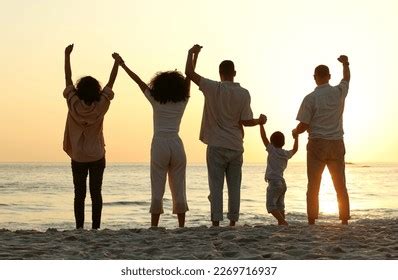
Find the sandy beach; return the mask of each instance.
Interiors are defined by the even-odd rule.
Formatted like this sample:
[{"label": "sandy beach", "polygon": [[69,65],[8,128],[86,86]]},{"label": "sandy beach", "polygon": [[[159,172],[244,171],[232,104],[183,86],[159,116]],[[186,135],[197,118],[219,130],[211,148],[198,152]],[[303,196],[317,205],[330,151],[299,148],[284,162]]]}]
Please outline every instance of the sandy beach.
[{"label": "sandy beach", "polygon": [[132,229],[110,230],[106,229],[97,231],[83,230],[75,230],[59,231],[55,229],[49,229],[45,232],[24,230],[11,231],[4,229],[0,230],[0,259],[155,259],[287,259],[291,260],[310,259],[398,259],[398,219],[388,219],[376,220],[364,219],[352,223],[347,226],[329,222],[321,222],[314,226],[309,226],[303,223],[299,223],[288,226],[264,225],[210,228],[205,226],[179,229],[156,228],[152,229]]}]

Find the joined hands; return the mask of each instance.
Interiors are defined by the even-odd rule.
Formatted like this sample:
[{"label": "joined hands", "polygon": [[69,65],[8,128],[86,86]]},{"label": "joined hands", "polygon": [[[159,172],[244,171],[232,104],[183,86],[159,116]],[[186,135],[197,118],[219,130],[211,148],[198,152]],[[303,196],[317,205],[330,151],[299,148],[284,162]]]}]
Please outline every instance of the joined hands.
[{"label": "joined hands", "polygon": [[189,51],[190,53],[195,54],[199,54],[199,53],[203,47],[204,46],[201,46],[197,44],[195,44]]},{"label": "joined hands", "polygon": [[72,44],[68,45],[65,49],[65,55],[70,55],[73,50],[74,44]]},{"label": "joined hands", "polygon": [[267,122],[267,118],[264,114],[260,114],[259,120],[259,124],[262,125],[263,125]]},{"label": "joined hands", "polygon": [[124,65],[124,61],[121,56],[117,53],[116,52],[112,54],[112,56],[118,64],[122,66]]}]

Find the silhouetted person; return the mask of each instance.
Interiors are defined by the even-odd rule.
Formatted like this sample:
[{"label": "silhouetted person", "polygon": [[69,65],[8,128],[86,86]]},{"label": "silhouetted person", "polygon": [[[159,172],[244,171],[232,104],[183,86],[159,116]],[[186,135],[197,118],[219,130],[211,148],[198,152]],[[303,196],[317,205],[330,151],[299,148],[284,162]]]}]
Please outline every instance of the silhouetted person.
[{"label": "silhouetted person", "polygon": [[307,148],[307,175],[308,179],[307,194],[307,207],[308,223],[313,225],[318,217],[319,211],[319,191],[323,171],[326,165],[331,175],[337,195],[339,210],[339,217],[343,224],[347,224],[350,217],[349,197],[346,186],[345,171],[345,147],[343,139],[343,115],[345,99],[347,95],[349,86],[350,76],[349,62],[347,56],[343,55],[337,59],[343,64],[343,78],[339,85],[333,87],[329,85],[330,75],[328,66],[320,65],[315,68],[314,78],[317,85],[314,91],[305,97],[298,112],[297,119],[300,122],[292,132],[295,135],[308,131],[309,137]]},{"label": "silhouetted person", "polygon": [[151,217],[151,226],[156,227],[158,226],[160,216],[163,212],[163,198],[165,190],[166,178],[168,174],[169,184],[173,201],[173,214],[177,214],[179,227],[184,227],[185,223],[185,214],[188,209],[186,194],[186,156],[183,143],[178,134],[182,117],[188,102],[190,89],[190,80],[185,78],[180,72],[175,71],[161,72],[155,75],[155,76],[148,85],[141,80],[138,75],[129,69],[123,61],[121,57],[118,58],[122,67],[140,88],[152,106],[153,111],[154,134],[152,139],[151,150],[150,175],[151,177],[151,205],[150,209]]},{"label": "silhouetted person", "polygon": [[261,123],[260,128],[260,132],[262,140],[268,153],[266,170],[265,175],[265,180],[268,184],[266,195],[266,206],[268,213],[271,213],[277,220],[279,225],[288,225],[285,218],[285,205],[284,201],[287,188],[283,173],[287,166],[288,160],[298,151],[298,135],[295,135],[294,145],[292,150],[285,150],[282,148],[285,143],[285,139],[284,134],[278,131],[273,133],[270,138],[270,142],[268,139],[263,125]]},{"label": "silhouetted person", "polygon": [[115,60],[110,76],[109,81],[102,90],[98,81],[90,76],[84,77],[77,81],[76,88],[73,84],[71,75],[70,55],[73,49],[73,44],[66,47],[65,52],[65,73],[66,87],[63,94],[66,99],[68,108],[68,112],[65,130],[63,146],[64,151],[71,157],[71,164],[73,176],[74,190],[74,209],[76,225],[76,229],[83,228],[84,224],[85,208],[85,201],[87,185],[86,181],[89,174],[89,186],[92,203],[92,229],[100,229],[102,206],[102,196],[101,192],[104,169],[105,169],[105,146],[103,134],[103,124],[104,116],[108,110],[110,103],[114,96],[112,88],[117,75],[118,68],[118,64]]},{"label": "silhouetted person", "polygon": [[200,140],[208,145],[206,158],[208,171],[208,177],[210,192],[209,198],[211,206],[211,218],[213,226],[219,226],[219,221],[223,221],[223,192],[224,178],[226,178],[228,190],[228,212],[227,216],[230,221],[230,225],[234,226],[239,217],[241,177],[241,171],[243,160],[243,131],[241,124],[248,126],[254,126],[260,124],[260,119],[253,119],[253,114],[250,105],[250,95],[248,91],[233,81],[236,74],[233,62],[228,60],[222,61],[219,67],[219,71],[221,82],[210,80],[202,77],[195,72],[192,62],[194,56],[198,55],[202,47],[196,44],[189,50],[187,59],[186,74],[199,88],[203,92],[205,100],[200,136]]}]

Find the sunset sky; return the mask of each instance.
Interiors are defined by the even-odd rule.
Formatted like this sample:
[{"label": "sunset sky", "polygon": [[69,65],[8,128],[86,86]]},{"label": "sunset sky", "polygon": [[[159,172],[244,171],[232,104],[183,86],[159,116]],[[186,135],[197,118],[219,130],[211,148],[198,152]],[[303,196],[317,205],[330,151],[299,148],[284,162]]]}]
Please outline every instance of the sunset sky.
[{"label": "sunset sky", "polygon": [[[156,1],[152,0],[76,1],[25,0],[21,1],[2,1],[0,14],[1,46],[0,90],[2,97],[0,105],[0,162],[65,162],[70,158],[61,150],[67,110],[62,94],[65,85],[63,67],[65,46],[74,42],[74,49],[71,56],[73,81],[85,75],[93,75],[105,86],[113,63],[112,52],[119,52],[130,68],[148,82],[157,71],[172,70],[184,71],[187,51],[195,42],[203,46],[197,65],[197,72],[205,77],[218,80],[218,64],[225,59],[234,60],[237,72],[236,81],[250,91],[254,116],[264,113],[269,118],[265,128],[269,135],[276,130],[284,132],[287,137],[285,149],[292,147],[291,130],[297,125],[296,114],[303,98],[316,87],[312,76],[314,67],[320,64],[329,65],[332,74],[331,85],[337,84],[342,77],[342,68],[336,57],[343,53],[349,57],[352,77],[344,115],[345,124],[346,160],[352,162],[398,162],[398,137],[397,126],[394,122],[398,116],[398,84],[396,80],[398,60],[398,2],[393,0],[365,1],[323,1],[319,0],[283,1],[210,1]],[[116,95],[105,118],[104,130],[108,162],[148,162],[152,131],[152,108],[136,85],[120,68],[114,89]],[[192,85],[191,97],[181,124],[180,134],[183,139],[189,163],[204,162],[206,146],[198,140],[204,98],[196,85]],[[258,127],[245,129],[245,162],[265,162],[265,153]],[[306,133],[300,137],[299,153],[294,157],[293,161],[305,161]]]}]

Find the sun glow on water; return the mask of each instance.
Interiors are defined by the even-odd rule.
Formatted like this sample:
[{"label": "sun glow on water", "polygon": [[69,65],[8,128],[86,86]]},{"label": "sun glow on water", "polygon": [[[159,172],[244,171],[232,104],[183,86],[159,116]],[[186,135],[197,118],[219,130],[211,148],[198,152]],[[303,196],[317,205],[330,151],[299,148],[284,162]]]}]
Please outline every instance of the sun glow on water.
[{"label": "sun glow on water", "polygon": [[334,189],[333,182],[329,173],[328,170],[325,170],[322,176],[322,180],[320,189],[319,198],[319,211],[322,213],[329,214],[333,214],[338,212],[338,206],[336,194]]}]

